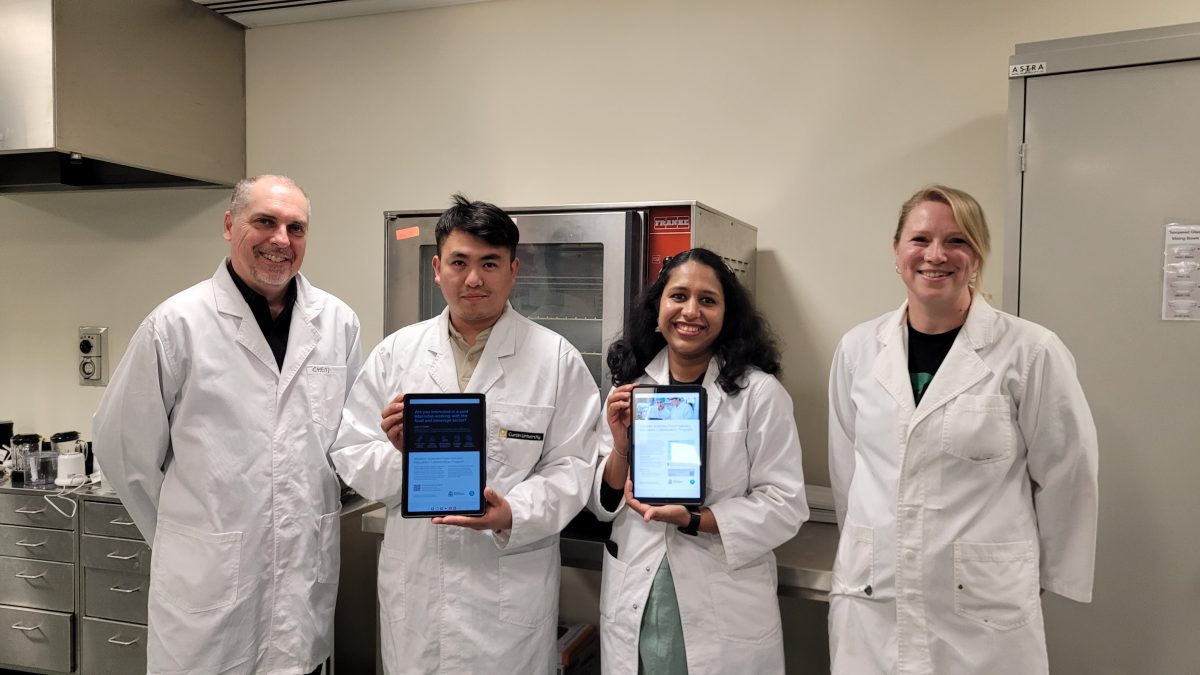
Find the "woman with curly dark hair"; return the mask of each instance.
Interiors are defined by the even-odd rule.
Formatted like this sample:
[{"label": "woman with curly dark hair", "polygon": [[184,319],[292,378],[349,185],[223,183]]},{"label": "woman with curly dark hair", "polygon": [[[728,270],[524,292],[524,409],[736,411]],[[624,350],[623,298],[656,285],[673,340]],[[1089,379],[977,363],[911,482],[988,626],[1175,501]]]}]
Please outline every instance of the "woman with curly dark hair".
[{"label": "woman with curly dark hair", "polygon": [[[600,458],[589,506],[599,519],[613,521],[612,540],[606,547],[601,597],[602,664],[605,673],[675,673],[784,672],[774,548],[794,536],[808,515],[799,443],[790,397],[776,378],[780,370],[779,354],[765,320],[756,312],[749,294],[716,253],[698,247],[668,260],[657,280],[633,303],[624,336],[610,347],[607,359],[616,386],[606,400],[606,413],[599,424]],[[696,384],[704,386],[708,400],[707,483],[702,508],[693,512],[681,505],[650,506],[634,500],[629,479],[629,430],[632,418],[631,391],[635,384]]]}]

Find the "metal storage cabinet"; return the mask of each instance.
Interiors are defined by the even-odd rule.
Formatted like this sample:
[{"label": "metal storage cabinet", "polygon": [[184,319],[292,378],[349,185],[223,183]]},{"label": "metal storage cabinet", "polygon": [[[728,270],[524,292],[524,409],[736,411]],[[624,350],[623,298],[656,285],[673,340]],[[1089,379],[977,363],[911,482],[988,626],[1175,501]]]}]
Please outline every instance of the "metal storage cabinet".
[{"label": "metal storage cabinet", "polygon": [[[73,617],[75,608],[76,518],[59,513],[44,498],[46,491],[6,487],[0,487],[0,667],[43,673],[71,672],[74,668]],[[60,500],[63,511],[72,512],[71,500]]]},{"label": "metal storage cabinet", "polygon": [[1100,444],[1100,509],[1093,606],[1077,605],[1047,593],[1043,603],[1051,673],[1200,673],[1198,578],[1200,551],[1192,514],[1200,512],[1197,395],[1200,389],[1197,347],[1200,343],[1200,322],[1162,320],[1164,273],[1164,229],[1169,223],[1200,224],[1200,23],[1017,45],[1010,62],[1008,196],[1005,233],[1005,309],[1053,329],[1071,350],[1096,423]]},{"label": "metal storage cabinet", "polygon": [[113,497],[87,495],[80,498],[83,523],[80,539],[80,565],[82,577],[80,632],[80,672],[84,675],[121,675],[146,671],[146,631],[151,552],[124,507]]}]

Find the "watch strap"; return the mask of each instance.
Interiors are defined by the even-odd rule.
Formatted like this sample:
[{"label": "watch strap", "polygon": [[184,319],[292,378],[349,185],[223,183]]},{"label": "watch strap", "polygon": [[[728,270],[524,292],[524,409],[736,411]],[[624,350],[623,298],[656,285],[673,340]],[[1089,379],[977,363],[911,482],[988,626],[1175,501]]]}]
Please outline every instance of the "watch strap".
[{"label": "watch strap", "polygon": [[690,518],[688,524],[677,528],[681,533],[691,536],[696,536],[698,533],[701,520],[701,515],[699,511],[692,511],[690,514]]}]

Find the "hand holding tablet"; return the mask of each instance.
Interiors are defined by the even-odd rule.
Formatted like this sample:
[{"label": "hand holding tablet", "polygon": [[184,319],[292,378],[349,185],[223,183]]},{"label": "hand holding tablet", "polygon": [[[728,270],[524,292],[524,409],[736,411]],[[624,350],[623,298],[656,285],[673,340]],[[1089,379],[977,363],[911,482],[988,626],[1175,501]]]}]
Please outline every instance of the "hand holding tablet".
[{"label": "hand holding tablet", "polygon": [[403,440],[403,424],[404,394],[399,394],[385,406],[381,413],[382,421],[380,427],[394,447],[402,453],[404,449]]}]

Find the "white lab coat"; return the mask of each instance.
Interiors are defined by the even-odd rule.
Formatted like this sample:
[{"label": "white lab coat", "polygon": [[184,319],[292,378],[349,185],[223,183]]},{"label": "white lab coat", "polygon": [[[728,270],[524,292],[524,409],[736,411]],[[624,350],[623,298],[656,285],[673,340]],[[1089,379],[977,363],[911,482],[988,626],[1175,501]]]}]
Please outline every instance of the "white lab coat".
[{"label": "white lab coat", "polygon": [[[720,369],[714,357],[705,376],[708,435],[705,505],[716,518],[720,534],[685,535],[672,525],[660,522],[647,523],[623,501],[610,513],[599,503],[605,464],[613,443],[605,415],[598,422],[601,459],[595,475],[589,507],[600,520],[613,520],[612,541],[617,545],[617,558],[605,552],[600,603],[602,664],[605,675],[637,675],[638,645],[643,608],[663,556],[667,555],[676,590],[690,675],[785,672],[774,549],[795,536],[809,512],[805,494],[801,452],[791,399],[778,379],[752,368],[742,383],[747,386],[734,397],[727,394],[715,383]],[[669,368],[665,348],[652,361],[637,383],[669,384]]]},{"label": "white lab coat", "polygon": [[282,373],[252,313],[222,262],[213,277],[172,297],[155,309],[137,329],[94,416],[94,451],[106,477],[152,547],[147,654],[149,673],[309,673],[330,653],[339,567],[339,485],[327,454],[338,425],[345,396],[361,362],[358,319],[348,306],[297,276],[297,294]]},{"label": "white lab coat", "polygon": [[919,404],[915,406],[907,364],[907,306],[854,328],[843,338],[834,356],[830,386],[829,465],[841,537],[834,568],[829,622],[832,668],[834,674],[891,673],[1044,673],[1048,670],[1039,587],[1084,603],[1091,599],[1097,518],[1097,440],[1092,417],[1076,376],[1073,358],[1056,335],[1041,326],[996,310],[976,293],[966,321]]},{"label": "white lab coat", "polygon": [[[372,351],[351,391],[332,456],[339,475],[360,494],[389,507],[379,562],[378,577],[383,662],[386,672],[455,674],[516,673],[535,675],[554,672],[560,563],[559,532],[585,506],[596,454],[594,425],[599,409],[599,391],[579,352],[559,335],[523,317],[508,305],[493,329],[465,391],[487,395],[487,484],[507,498],[513,513],[513,528],[503,533],[432,524],[429,519],[406,519],[401,517],[402,457],[381,432],[381,409],[399,393],[459,392],[460,387],[448,329],[448,313],[404,328],[386,338]],[[507,430],[545,435],[540,441],[500,434]]]}]

